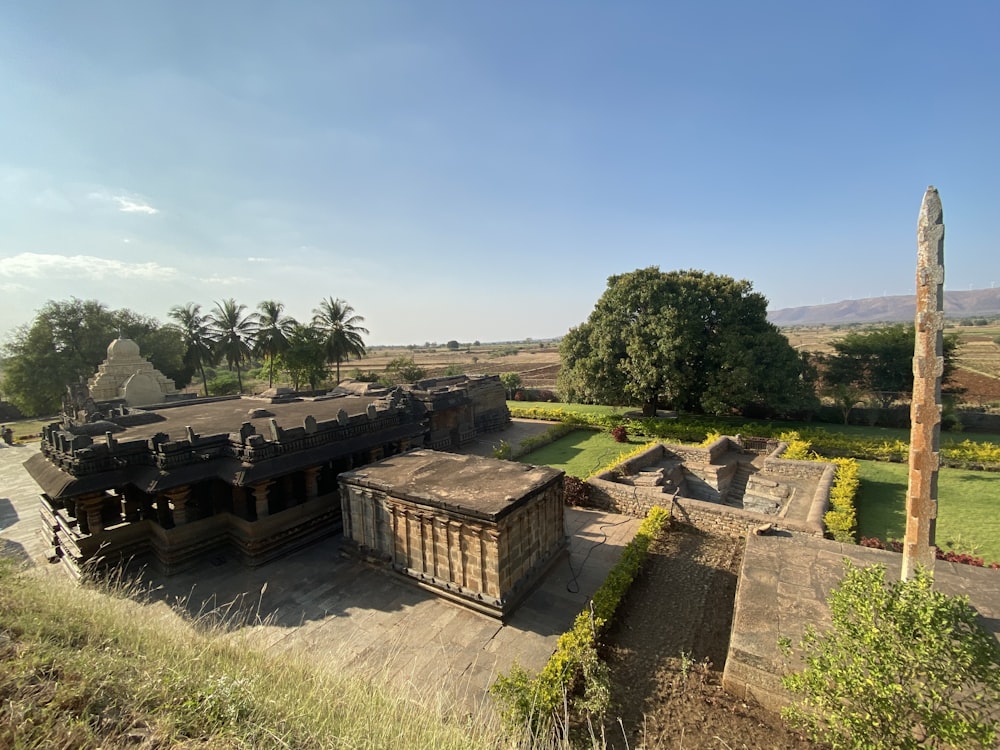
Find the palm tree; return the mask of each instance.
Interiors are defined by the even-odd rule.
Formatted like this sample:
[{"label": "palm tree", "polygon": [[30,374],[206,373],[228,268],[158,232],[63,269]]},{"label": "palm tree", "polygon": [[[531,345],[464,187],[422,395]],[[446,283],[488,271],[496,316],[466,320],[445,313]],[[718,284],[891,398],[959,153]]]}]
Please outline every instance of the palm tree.
[{"label": "palm tree", "polygon": [[284,308],[284,304],[274,300],[266,300],[258,304],[258,327],[255,338],[254,353],[266,357],[269,365],[269,388],[273,387],[273,374],[275,358],[287,350],[289,344],[288,337],[297,323],[292,317],[282,315]]},{"label": "palm tree", "polygon": [[336,362],[336,380],[339,385],[341,362],[348,360],[350,356],[363,357],[367,351],[361,334],[369,334],[368,330],[360,325],[364,323],[364,318],[355,314],[354,310],[346,301],[330,297],[320,303],[319,307],[314,309],[313,325],[322,333],[327,362]]},{"label": "palm tree", "polygon": [[252,351],[252,344],[257,328],[257,313],[245,314],[246,305],[236,303],[233,297],[214,304],[215,308],[206,320],[213,334],[214,350],[217,356],[225,359],[230,369],[236,367],[239,389],[242,394],[243,389],[240,365],[250,359]]},{"label": "palm tree", "polygon": [[168,316],[177,322],[176,328],[180,330],[185,349],[184,360],[186,364],[195,368],[200,372],[203,382],[206,397],[210,395],[204,366],[214,364],[216,360],[212,347],[213,341],[209,325],[209,318],[201,314],[201,308],[199,304],[189,302],[185,305],[176,305],[169,310]]}]

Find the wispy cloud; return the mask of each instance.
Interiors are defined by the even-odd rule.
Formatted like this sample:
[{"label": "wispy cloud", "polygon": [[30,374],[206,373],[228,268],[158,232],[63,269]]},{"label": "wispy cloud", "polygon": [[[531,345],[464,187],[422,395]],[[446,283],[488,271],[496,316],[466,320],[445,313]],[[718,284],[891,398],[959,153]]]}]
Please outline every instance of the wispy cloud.
[{"label": "wispy cloud", "polygon": [[117,204],[119,211],[129,213],[137,213],[149,215],[154,215],[160,213],[160,211],[143,198],[134,195],[116,194],[104,189],[90,192],[89,197],[93,199],[109,202]]},{"label": "wispy cloud", "polygon": [[273,262],[274,258],[262,257],[248,257],[246,260],[251,263],[268,263]]},{"label": "wispy cloud", "polygon": [[159,210],[145,202],[138,201],[122,196],[114,196],[114,200],[119,204],[119,210],[123,212],[132,213],[141,213],[149,215],[159,214]]},{"label": "wispy cloud", "polygon": [[233,285],[239,285],[249,283],[250,279],[238,276],[225,276],[213,275],[204,279],[205,282],[210,285],[224,285],[228,286]]},{"label": "wispy cloud", "polygon": [[4,260],[0,267],[0,277],[11,278],[31,278],[82,277],[90,279],[128,278],[161,281],[177,278],[178,272],[175,268],[164,266],[154,262],[134,263],[91,256],[30,253],[22,253]]}]

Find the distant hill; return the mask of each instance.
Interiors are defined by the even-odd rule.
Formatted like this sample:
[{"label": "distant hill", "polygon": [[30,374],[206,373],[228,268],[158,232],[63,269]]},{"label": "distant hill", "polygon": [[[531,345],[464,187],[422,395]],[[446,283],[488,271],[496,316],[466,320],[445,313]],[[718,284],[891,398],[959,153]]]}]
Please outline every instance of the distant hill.
[{"label": "distant hill", "polygon": [[[784,327],[791,326],[913,321],[915,313],[915,295],[894,296],[849,300],[828,304],[772,310],[768,312],[768,318],[773,324]],[[947,318],[990,317],[1000,315],[1000,288],[965,291],[945,291],[945,312]]]}]

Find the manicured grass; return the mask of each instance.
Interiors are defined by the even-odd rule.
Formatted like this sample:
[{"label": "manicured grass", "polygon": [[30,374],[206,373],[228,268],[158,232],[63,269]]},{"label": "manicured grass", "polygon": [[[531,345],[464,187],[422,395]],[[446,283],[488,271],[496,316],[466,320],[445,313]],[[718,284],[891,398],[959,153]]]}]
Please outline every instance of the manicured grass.
[{"label": "manicured grass", "polygon": [[577,430],[520,458],[522,462],[562,469],[569,475],[584,478],[609,465],[619,456],[646,442],[642,439],[630,439],[628,443],[617,443],[608,432],[597,432],[590,430]]},{"label": "manicured grass", "polygon": [[529,409],[533,408],[544,409],[560,409],[570,413],[593,414],[623,414],[629,411],[634,411],[635,407],[608,406],[602,405],[550,402],[508,401],[508,408],[518,408]]},{"label": "manicured grass", "polygon": [[13,439],[18,442],[23,441],[36,441],[43,427],[59,419],[56,415],[50,418],[31,420],[24,420],[16,422],[9,422],[4,423],[11,428],[13,432]]},{"label": "manicured grass", "polygon": [[[1000,561],[1000,473],[942,468],[939,475],[939,512],[935,537],[939,547],[982,556],[987,562]],[[861,484],[856,502],[859,536],[876,537],[882,539],[902,539],[905,534],[905,511],[908,469],[905,464],[859,461]]]}]

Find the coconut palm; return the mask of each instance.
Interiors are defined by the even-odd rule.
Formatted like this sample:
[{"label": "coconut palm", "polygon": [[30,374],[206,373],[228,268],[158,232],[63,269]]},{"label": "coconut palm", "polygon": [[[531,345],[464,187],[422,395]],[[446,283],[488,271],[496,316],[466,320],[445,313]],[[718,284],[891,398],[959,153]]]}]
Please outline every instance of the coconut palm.
[{"label": "coconut palm", "polygon": [[256,333],[254,345],[254,353],[267,358],[269,369],[269,388],[273,386],[273,376],[274,364],[276,357],[286,351],[289,345],[288,338],[297,323],[293,318],[283,315],[284,304],[274,300],[266,300],[258,304],[258,327]]},{"label": "coconut palm", "polygon": [[318,308],[314,309],[313,326],[321,332],[327,362],[336,362],[336,382],[340,383],[340,366],[342,361],[348,360],[350,356],[363,357],[367,351],[361,334],[367,335],[369,331],[360,324],[364,324],[364,318],[355,314],[354,310],[346,301],[329,297],[321,302]]},{"label": "coconut palm", "polygon": [[217,357],[225,359],[230,369],[235,367],[241,394],[243,390],[240,365],[250,360],[254,338],[258,327],[258,315],[254,313],[246,313],[246,305],[236,303],[232,297],[221,302],[216,302],[213,311],[206,319],[212,333],[214,344],[214,351]]},{"label": "coconut palm", "polygon": [[185,305],[176,305],[169,310],[168,316],[177,322],[175,327],[180,331],[185,348],[184,361],[186,365],[196,368],[201,374],[206,397],[209,396],[208,384],[204,366],[213,364],[217,361],[213,349],[213,343],[208,317],[201,314],[201,308],[199,304],[189,302]]}]

